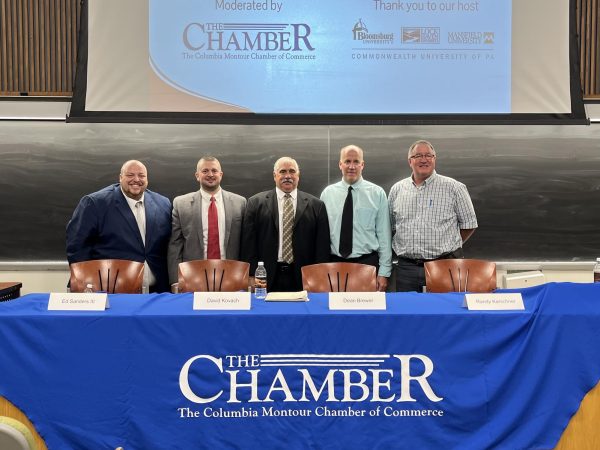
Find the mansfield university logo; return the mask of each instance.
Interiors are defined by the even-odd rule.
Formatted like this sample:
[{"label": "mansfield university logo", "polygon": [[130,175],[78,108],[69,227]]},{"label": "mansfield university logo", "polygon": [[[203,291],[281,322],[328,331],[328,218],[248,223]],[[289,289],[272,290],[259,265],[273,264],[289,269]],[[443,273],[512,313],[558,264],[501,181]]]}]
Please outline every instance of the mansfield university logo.
[{"label": "mansfield university logo", "polygon": [[[201,354],[191,357],[183,365],[179,374],[179,387],[182,395],[193,404],[205,406],[199,411],[189,407],[177,408],[180,418],[201,417],[257,417],[277,415],[390,415],[416,415],[443,416],[443,410],[419,409],[417,414],[403,413],[393,406],[373,408],[374,402],[392,405],[419,402],[421,409],[427,401],[436,403],[444,399],[437,395],[428,379],[434,372],[434,363],[428,356],[420,354],[278,354],[214,356]],[[282,410],[282,405],[286,405],[287,409]]]}]

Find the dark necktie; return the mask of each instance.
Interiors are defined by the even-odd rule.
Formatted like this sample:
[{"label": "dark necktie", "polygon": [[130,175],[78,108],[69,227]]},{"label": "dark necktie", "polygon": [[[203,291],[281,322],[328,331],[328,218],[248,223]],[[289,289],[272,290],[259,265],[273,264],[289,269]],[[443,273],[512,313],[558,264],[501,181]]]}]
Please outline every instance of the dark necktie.
[{"label": "dark necktie", "polygon": [[352,186],[349,186],[347,195],[343,209],[340,236],[339,250],[342,257],[347,258],[352,253],[353,221],[353,211]]},{"label": "dark necktie", "polygon": [[211,196],[209,209],[208,210],[208,228],[207,251],[207,259],[221,259],[219,237],[218,216],[215,198]]}]

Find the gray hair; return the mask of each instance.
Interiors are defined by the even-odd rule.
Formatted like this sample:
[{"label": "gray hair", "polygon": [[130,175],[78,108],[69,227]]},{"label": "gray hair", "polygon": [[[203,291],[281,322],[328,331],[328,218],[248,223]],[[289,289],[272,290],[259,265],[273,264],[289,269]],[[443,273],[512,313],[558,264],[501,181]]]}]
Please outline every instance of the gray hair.
[{"label": "gray hair", "polygon": [[431,143],[429,141],[425,140],[416,140],[410,147],[408,151],[408,158],[410,158],[413,151],[416,146],[423,144],[428,146],[433,154],[436,155],[436,153],[435,149]]}]

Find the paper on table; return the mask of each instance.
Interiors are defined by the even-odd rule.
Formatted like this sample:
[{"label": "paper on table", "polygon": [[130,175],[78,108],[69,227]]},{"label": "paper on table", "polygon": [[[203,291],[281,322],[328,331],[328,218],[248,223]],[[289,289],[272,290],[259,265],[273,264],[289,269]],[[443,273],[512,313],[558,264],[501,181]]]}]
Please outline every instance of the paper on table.
[{"label": "paper on table", "polygon": [[264,301],[288,301],[295,302],[308,301],[308,296],[306,290],[302,291],[296,292],[269,292],[266,297]]}]

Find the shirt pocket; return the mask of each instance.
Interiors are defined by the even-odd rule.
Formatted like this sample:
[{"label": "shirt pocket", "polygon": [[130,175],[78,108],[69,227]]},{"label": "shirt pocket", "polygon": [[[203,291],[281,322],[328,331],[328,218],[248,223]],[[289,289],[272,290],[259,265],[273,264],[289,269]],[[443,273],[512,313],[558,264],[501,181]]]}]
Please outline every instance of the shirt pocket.
[{"label": "shirt pocket", "polygon": [[375,226],[376,210],[369,208],[358,208],[356,212],[356,219],[361,229],[368,230],[375,230]]}]

